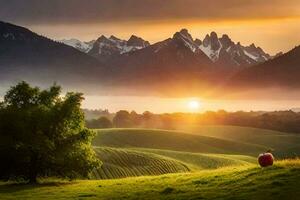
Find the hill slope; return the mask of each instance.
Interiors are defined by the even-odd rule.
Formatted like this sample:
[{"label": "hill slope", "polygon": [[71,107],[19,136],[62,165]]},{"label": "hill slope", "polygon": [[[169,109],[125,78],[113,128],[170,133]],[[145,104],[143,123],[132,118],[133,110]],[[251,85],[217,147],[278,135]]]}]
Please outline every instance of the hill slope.
[{"label": "hill slope", "polygon": [[294,49],[283,55],[268,61],[259,65],[250,67],[245,69],[233,76],[230,82],[230,86],[244,87],[253,88],[257,87],[261,88],[270,87],[295,87],[299,88],[300,86],[299,80],[300,74],[300,46],[299,46],[294,48]]},{"label": "hill slope", "polygon": [[258,162],[256,158],[248,156],[215,154],[206,154],[183,152],[152,149],[136,149],[118,148],[96,147],[95,148],[97,155],[102,162],[101,168],[93,170],[93,179],[112,179],[129,177],[140,176],[159,175],[173,173],[183,173],[207,169],[215,169],[223,167],[244,166]]},{"label": "hill slope", "polygon": [[160,199],[164,200],[169,199],[187,200],[204,199],[220,199],[224,200],[241,199],[272,200],[298,200],[300,195],[299,186],[300,188],[300,164],[299,160],[278,162],[273,167],[262,169],[256,166],[239,167],[214,170],[188,174],[180,174],[168,175],[157,177],[145,177],[111,180],[90,181],[62,182],[45,183],[41,185],[18,185],[0,184],[0,192],[2,200],[11,199],[47,199],[51,200],[64,199],[102,199],[119,200],[124,199],[128,200],[139,199],[149,200],[156,199]]},{"label": "hill slope", "polygon": [[175,151],[155,149],[135,149],[136,151],[152,153],[158,155],[165,156],[163,157],[171,158],[175,160],[183,163],[192,171],[204,170],[209,169],[215,169],[225,167],[240,166],[244,165],[255,164],[257,163],[257,157],[238,155],[215,154],[194,153]]},{"label": "hill slope", "polygon": [[74,87],[78,86],[83,87],[82,83],[86,84],[92,83],[104,73],[104,66],[99,63],[96,59],[69,46],[59,43],[37,34],[23,27],[18,26],[0,21],[0,82],[5,84],[20,80],[26,80],[28,81],[46,85],[51,84],[56,81],[60,83],[68,83],[68,86],[72,85]]},{"label": "hill slope", "polygon": [[261,152],[267,151],[267,147],[260,145],[256,145],[248,143],[243,142],[239,142],[216,138],[204,136],[188,134],[184,132],[170,131],[160,130],[138,129],[105,129],[103,130],[99,130],[97,135],[93,142],[94,147],[95,146],[122,147],[123,148],[143,148],[160,149],[189,152],[206,153],[231,154],[250,155],[257,156]]},{"label": "hill slope", "polygon": [[225,126],[219,125],[221,126],[207,126],[181,127],[177,127],[181,130],[184,130],[188,132],[196,135],[207,136],[215,137],[221,139],[225,139],[233,141],[251,143],[251,144],[260,145],[266,146],[268,149],[272,149],[275,156],[284,157],[293,157],[300,154],[300,136],[297,134],[287,133],[262,129],[246,127],[230,126]]},{"label": "hill slope", "polygon": [[189,168],[182,163],[175,160],[162,157],[155,154],[147,153],[124,149],[100,148],[95,148],[96,152],[99,158],[103,163],[100,169],[94,170],[93,174],[95,179],[109,179],[130,177],[137,176],[158,175],[170,173],[175,173],[186,172],[190,171]]}]

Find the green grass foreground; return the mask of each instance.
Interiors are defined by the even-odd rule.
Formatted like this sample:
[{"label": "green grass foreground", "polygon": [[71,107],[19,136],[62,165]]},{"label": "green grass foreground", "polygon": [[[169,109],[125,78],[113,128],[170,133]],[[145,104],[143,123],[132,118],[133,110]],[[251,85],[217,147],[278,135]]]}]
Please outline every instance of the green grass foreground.
[{"label": "green grass foreground", "polygon": [[5,183],[0,184],[0,200],[13,199],[53,199],[57,200],[64,199],[89,199],[118,200],[125,199],[129,200],[136,199],[185,199],[183,200],[210,199],[231,200],[235,199],[239,200],[244,199],[261,199],[265,200],[284,199],[293,200],[300,199],[300,160],[287,160],[278,162],[272,167],[263,169],[254,164],[245,166],[223,168],[214,170],[206,170],[194,173],[187,173],[175,174],[152,177],[143,177],[122,179],[90,181],[58,182],[45,182],[39,185],[28,185]]}]

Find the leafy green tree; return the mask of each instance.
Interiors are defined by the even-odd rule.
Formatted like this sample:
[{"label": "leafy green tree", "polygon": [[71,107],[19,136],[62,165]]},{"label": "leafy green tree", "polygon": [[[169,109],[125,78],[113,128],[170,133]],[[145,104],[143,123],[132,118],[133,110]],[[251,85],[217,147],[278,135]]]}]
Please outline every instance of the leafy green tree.
[{"label": "leafy green tree", "polygon": [[67,178],[88,177],[90,172],[100,165],[91,146],[91,141],[95,133],[85,128],[84,121],[84,116],[80,108],[83,97],[81,93],[67,93],[64,98],[60,96],[61,91],[61,87],[54,85],[49,90],[42,90],[36,87],[31,87],[27,82],[21,82],[9,90],[5,96],[3,101],[0,105],[0,157],[1,161],[0,170],[0,179],[22,178],[33,183],[37,182],[38,177],[54,176]]},{"label": "leafy green tree", "polygon": [[142,116],[138,114],[134,111],[132,111],[130,112],[130,116],[133,126],[136,127],[140,127],[140,126],[142,122]]},{"label": "leafy green tree", "polygon": [[97,119],[88,120],[87,123],[87,127],[90,128],[96,129],[97,128],[103,129],[106,128],[112,128],[113,126],[112,122],[106,117],[101,117]]},{"label": "leafy green tree", "polygon": [[119,111],[118,111],[113,119],[113,123],[114,127],[121,128],[129,128],[133,126],[133,123],[129,112],[125,110],[121,110]]}]

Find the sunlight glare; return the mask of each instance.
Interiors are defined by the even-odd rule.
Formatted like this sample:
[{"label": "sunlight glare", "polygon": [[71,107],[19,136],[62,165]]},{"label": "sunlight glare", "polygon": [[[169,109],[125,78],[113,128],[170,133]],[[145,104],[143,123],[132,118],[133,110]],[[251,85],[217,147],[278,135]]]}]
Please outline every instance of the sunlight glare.
[{"label": "sunlight glare", "polygon": [[188,102],[188,106],[189,108],[190,109],[194,111],[199,109],[200,107],[200,102],[196,100],[192,100]]}]

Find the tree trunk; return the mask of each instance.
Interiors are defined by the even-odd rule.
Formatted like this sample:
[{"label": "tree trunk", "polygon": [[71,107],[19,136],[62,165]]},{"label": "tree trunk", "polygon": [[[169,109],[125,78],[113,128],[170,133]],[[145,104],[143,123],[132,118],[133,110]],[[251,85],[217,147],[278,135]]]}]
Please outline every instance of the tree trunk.
[{"label": "tree trunk", "polygon": [[37,154],[33,153],[32,157],[31,158],[30,164],[29,175],[29,183],[32,184],[36,184],[37,182],[38,171],[37,168],[38,157]]}]

